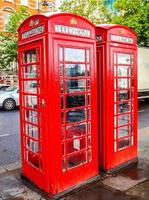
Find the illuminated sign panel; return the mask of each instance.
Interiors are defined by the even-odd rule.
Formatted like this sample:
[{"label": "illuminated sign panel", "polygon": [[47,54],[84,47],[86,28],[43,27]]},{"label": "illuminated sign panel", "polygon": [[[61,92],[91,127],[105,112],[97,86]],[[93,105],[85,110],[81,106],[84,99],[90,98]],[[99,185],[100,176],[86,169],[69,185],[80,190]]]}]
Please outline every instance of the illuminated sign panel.
[{"label": "illuminated sign panel", "polygon": [[111,35],[111,41],[118,42],[120,42],[132,44],[134,43],[134,40],[132,38],[121,36],[115,35]]},{"label": "illuminated sign panel", "polygon": [[70,27],[61,25],[55,25],[55,32],[68,34],[78,36],[86,37],[90,37],[91,36],[91,32],[88,30],[74,27]]},{"label": "illuminated sign panel", "polygon": [[43,25],[30,30],[23,33],[22,34],[22,39],[25,39],[30,37],[33,36],[40,34],[44,32],[44,26]]}]

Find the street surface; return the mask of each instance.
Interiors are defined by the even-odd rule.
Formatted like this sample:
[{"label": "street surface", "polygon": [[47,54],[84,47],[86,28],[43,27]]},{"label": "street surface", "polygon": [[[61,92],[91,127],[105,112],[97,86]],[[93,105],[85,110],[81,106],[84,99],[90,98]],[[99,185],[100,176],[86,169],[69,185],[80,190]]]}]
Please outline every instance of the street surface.
[{"label": "street surface", "polygon": [[17,108],[16,110],[8,112],[6,111],[0,110],[0,166],[5,165],[16,162],[20,160],[20,146],[19,127],[19,111]]},{"label": "street surface", "polygon": [[[17,108],[16,110],[8,112],[6,111],[0,110],[0,166],[5,165],[12,163],[17,162],[20,160],[20,145],[19,126],[19,111]],[[143,157],[148,159],[149,143],[149,135],[147,127],[149,127],[149,103],[143,102],[139,102],[139,108],[138,117],[139,121],[138,126],[139,130],[139,155],[140,157],[144,156]],[[146,132],[143,132],[143,136],[141,130],[144,130],[146,127]]]}]

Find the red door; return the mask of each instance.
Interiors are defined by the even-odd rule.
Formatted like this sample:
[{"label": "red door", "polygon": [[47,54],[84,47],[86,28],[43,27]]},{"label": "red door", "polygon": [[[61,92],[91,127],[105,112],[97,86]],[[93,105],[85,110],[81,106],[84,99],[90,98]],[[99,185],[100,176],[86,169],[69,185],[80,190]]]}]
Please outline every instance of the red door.
[{"label": "red door", "polygon": [[112,165],[117,166],[134,158],[137,156],[137,84],[136,57],[136,51],[131,50],[122,48],[111,48],[111,55],[113,55],[111,58],[111,65],[113,69],[111,73],[113,78],[113,94],[111,94],[113,97],[113,106],[114,104],[113,111],[114,115],[113,116],[112,122],[114,129],[112,137],[113,144],[113,150],[114,154]]},{"label": "red door", "polygon": [[38,179],[38,185],[42,188],[44,183],[43,176],[43,161],[42,152],[43,148],[42,143],[43,132],[44,128],[43,123],[44,116],[43,115],[43,108],[42,106],[44,94],[42,76],[43,78],[43,45],[42,40],[34,43],[30,43],[30,45],[25,45],[19,48],[19,60],[20,92],[20,109],[21,131],[22,153],[22,160],[23,174],[36,183]]},{"label": "red door", "polygon": [[[56,40],[54,43],[55,54],[54,55],[54,74],[55,80],[53,80],[56,85],[53,90],[54,93],[58,100],[54,104],[59,103],[59,107],[53,109],[56,114],[54,121],[57,121],[57,129],[56,133],[58,133],[57,138],[60,138],[60,142],[57,142],[57,146],[59,150],[59,160],[57,164],[59,166],[58,170],[59,174],[59,179],[61,184],[59,190],[61,191],[80,182],[92,177],[98,174],[97,143],[97,90],[96,85],[97,85],[95,64],[93,59],[94,45],[85,43],[85,44],[77,42],[67,42]],[[58,116],[60,112],[61,117],[58,122]]]}]

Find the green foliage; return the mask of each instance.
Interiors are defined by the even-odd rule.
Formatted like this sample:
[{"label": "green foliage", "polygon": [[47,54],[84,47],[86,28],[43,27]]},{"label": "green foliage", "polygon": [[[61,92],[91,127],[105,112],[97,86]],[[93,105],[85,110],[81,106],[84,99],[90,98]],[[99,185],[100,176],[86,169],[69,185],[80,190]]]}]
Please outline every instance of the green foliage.
[{"label": "green foliage", "polygon": [[22,7],[21,7],[19,11],[12,13],[9,19],[7,24],[6,25],[5,32],[1,32],[0,35],[0,69],[9,69],[13,61],[17,61],[17,45],[18,39],[17,30],[21,23],[30,15],[26,8]]},{"label": "green foliage", "polygon": [[92,22],[96,24],[104,23],[108,23],[110,20],[110,16],[111,16],[110,12],[105,6],[103,2],[103,0],[64,0],[62,4],[59,9],[62,11],[71,12],[82,16],[88,19]]},{"label": "green foliage", "polygon": [[112,19],[112,23],[116,24],[120,24],[125,25],[131,28],[136,31],[138,38],[138,45],[140,46],[144,46],[149,47],[149,1],[147,0],[116,0],[116,2],[114,4],[115,14],[114,14]]}]

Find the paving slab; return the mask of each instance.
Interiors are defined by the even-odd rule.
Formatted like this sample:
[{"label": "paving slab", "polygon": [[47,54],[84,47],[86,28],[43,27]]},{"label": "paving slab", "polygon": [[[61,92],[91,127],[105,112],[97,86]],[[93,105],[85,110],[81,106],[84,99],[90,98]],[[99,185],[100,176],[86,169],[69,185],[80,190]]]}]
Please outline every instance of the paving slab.
[{"label": "paving slab", "polygon": [[21,168],[21,164],[18,162],[14,163],[7,165],[5,165],[2,167],[9,171],[14,170]]},{"label": "paving slab", "polygon": [[5,199],[13,197],[26,191],[27,189],[27,187],[22,184],[21,181],[17,180],[15,177],[8,175],[9,176],[4,176],[0,178],[0,197],[3,199]]},{"label": "paving slab", "polygon": [[105,179],[102,181],[101,181],[103,184],[116,190],[118,190],[122,192],[124,192],[138,184],[145,181],[146,179],[147,178],[143,178],[138,180],[131,179],[130,177],[120,176],[122,175],[116,175],[118,176],[110,177],[109,177]]},{"label": "paving slab", "polygon": [[41,197],[41,195],[36,192],[33,191],[28,189],[28,190],[24,192],[21,194],[15,196],[15,198],[10,198],[6,200],[20,200],[18,199],[22,200],[20,199],[25,200],[45,200],[45,198]]},{"label": "paving slab", "polygon": [[138,185],[137,185],[126,192],[127,195],[131,196],[135,196],[140,198],[141,199],[145,200],[149,200],[149,181],[146,181],[142,183]]}]

